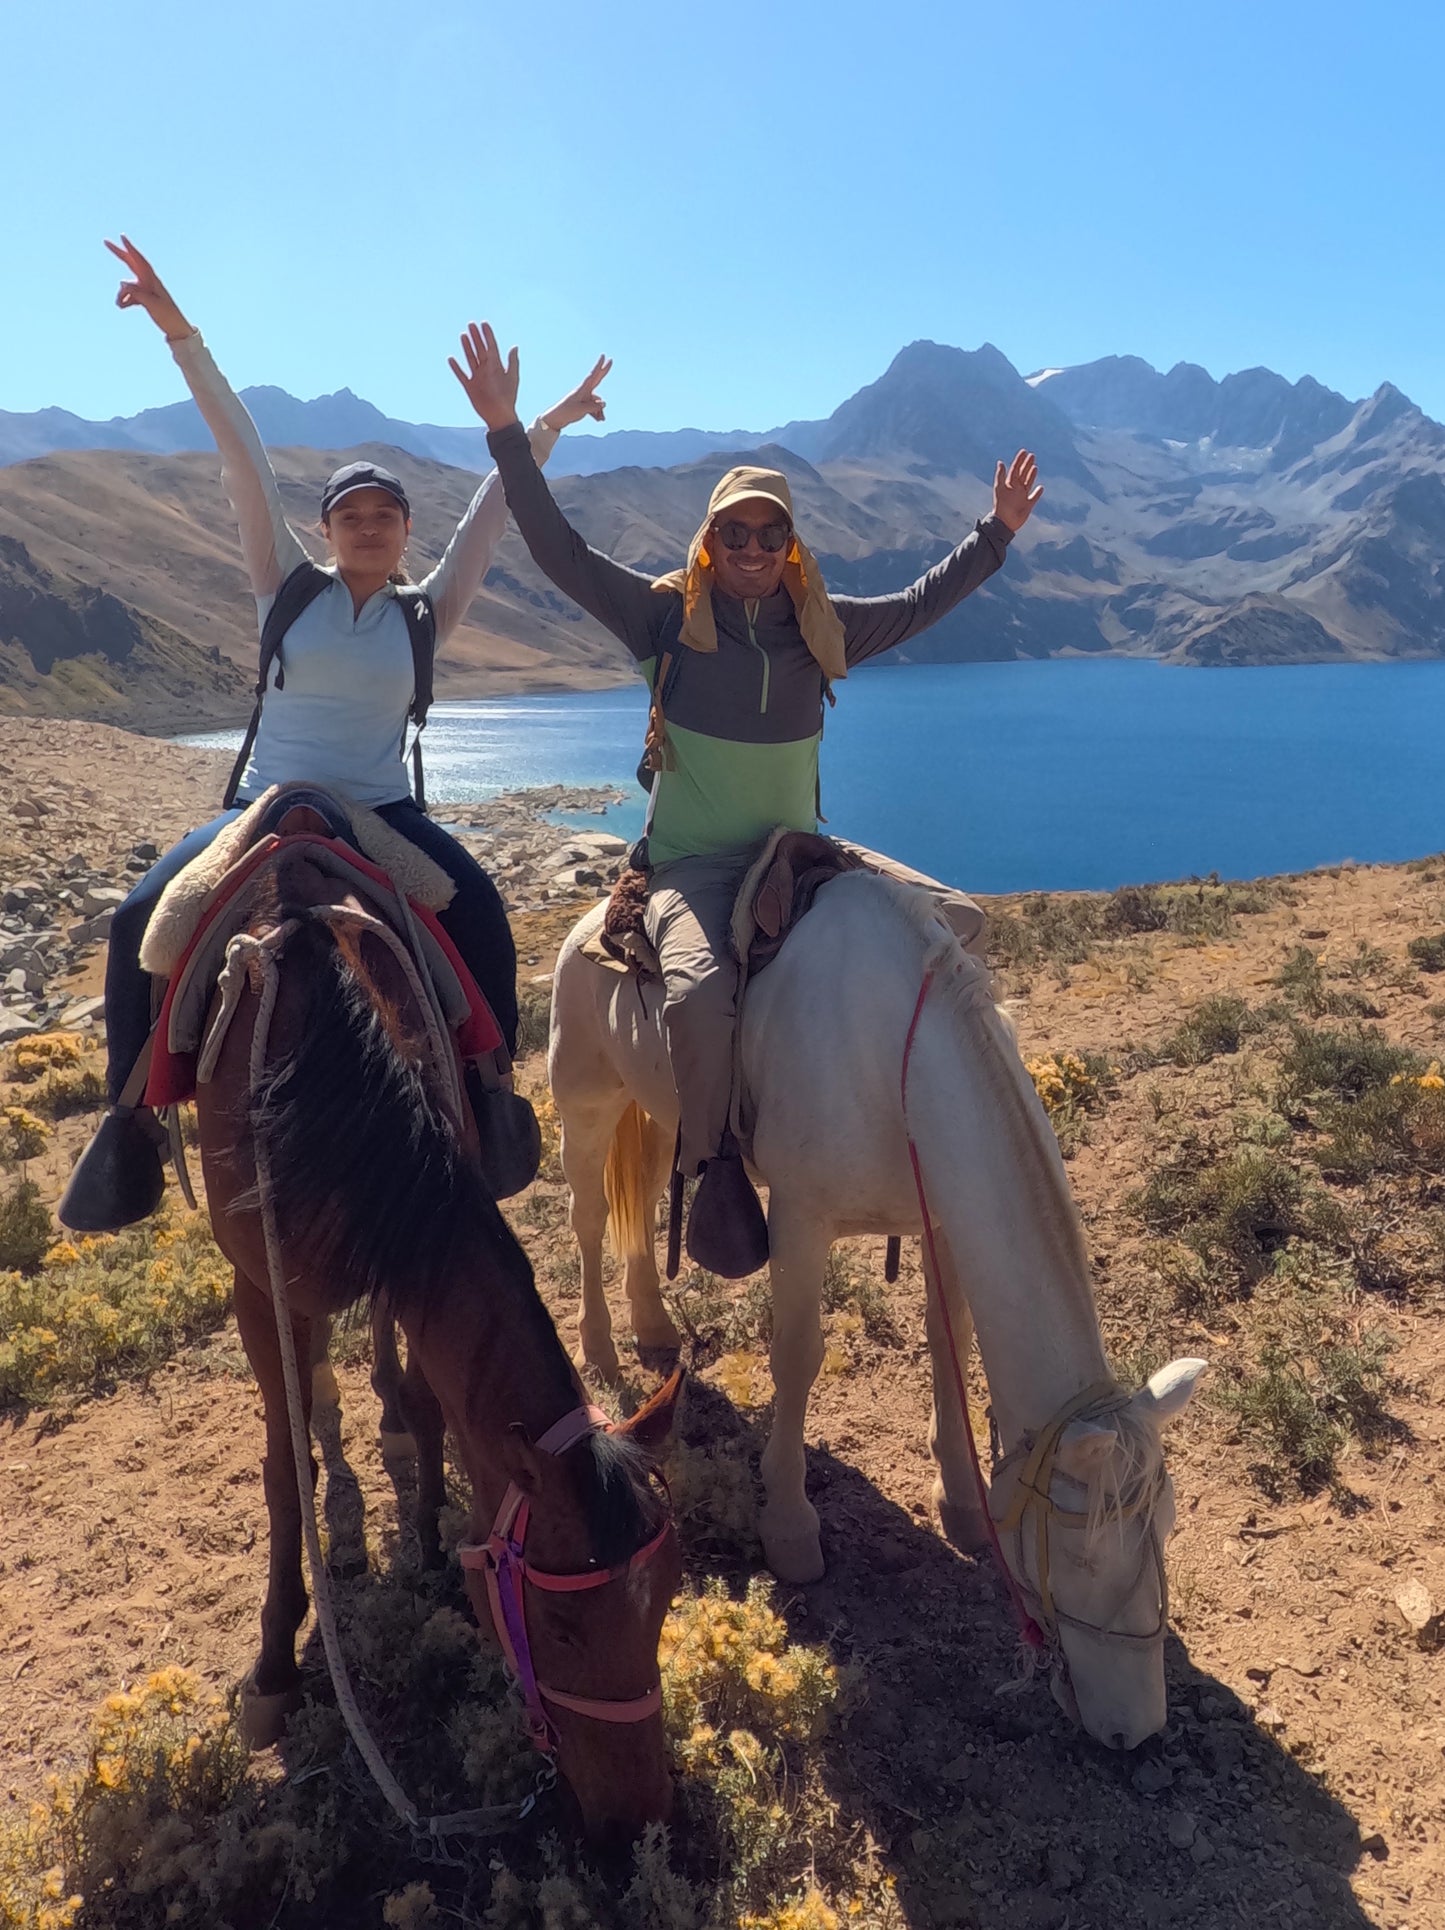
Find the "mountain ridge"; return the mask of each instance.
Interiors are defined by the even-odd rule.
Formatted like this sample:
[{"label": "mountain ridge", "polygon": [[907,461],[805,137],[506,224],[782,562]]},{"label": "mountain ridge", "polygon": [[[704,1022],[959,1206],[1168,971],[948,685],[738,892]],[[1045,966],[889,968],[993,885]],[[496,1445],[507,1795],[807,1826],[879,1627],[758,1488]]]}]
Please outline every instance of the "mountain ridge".
[{"label": "mountain ridge", "polygon": [[[1314,381],[1255,368],[1219,380],[1185,362],[1162,374],[1134,356],[1022,375],[992,343],[969,350],[918,340],[826,418],[766,432],[615,432],[609,437],[564,439],[551,471],[560,503],[590,542],[651,576],[677,565],[724,465],[761,459],[789,473],[803,526],[831,584],[864,596],[901,588],[946,554],[988,506],[994,463],[1025,444],[1039,453],[1046,496],[997,577],[896,659],[929,662],[1123,652],[1184,664],[1406,659],[1445,653],[1445,430],[1390,383],[1356,403]],[[252,607],[213,451],[139,449],[133,437],[185,441],[187,403],[114,425],[131,443],[101,452],[65,448],[0,467],[0,536],[23,545],[31,566],[50,572],[67,609],[89,587],[239,671],[255,658]],[[491,577],[439,662],[439,688],[450,696],[616,682],[632,672],[620,644],[540,578],[514,531],[507,533]],[[414,573],[430,568],[476,485],[470,442],[459,465],[388,439],[409,430],[346,391],[305,404],[271,388],[252,392],[264,437],[320,425],[368,432],[358,441],[272,447],[287,513],[299,530],[313,527],[321,483],[335,463],[365,453],[404,475],[415,506]],[[28,650],[29,667],[0,662],[8,702],[42,702],[48,634],[35,602],[18,597],[30,630],[0,643]],[[29,434],[84,435],[79,419],[56,410],[26,419]],[[597,444],[591,473],[567,472],[567,441]],[[0,550],[0,609],[20,565]]]}]

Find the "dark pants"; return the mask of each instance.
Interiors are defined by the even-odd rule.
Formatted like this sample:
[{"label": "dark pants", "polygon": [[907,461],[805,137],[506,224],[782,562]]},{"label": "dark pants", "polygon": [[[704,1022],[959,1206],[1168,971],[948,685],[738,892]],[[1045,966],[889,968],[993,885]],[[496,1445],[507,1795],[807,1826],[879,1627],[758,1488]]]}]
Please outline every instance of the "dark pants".
[{"label": "dark pants", "polygon": [[[377,808],[384,822],[440,865],[456,886],[455,897],[438,919],[473,974],[503,1033],[509,1052],[515,1049],[517,1018],[515,945],[497,887],[468,852],[409,798]],[[190,833],[156,863],[117,910],[110,929],[105,988],[109,1097],[115,1103],[146,1041],[151,1025],[150,980],[139,964],[140,944],[149,919],[167,884],[242,812],[238,806]]]}]

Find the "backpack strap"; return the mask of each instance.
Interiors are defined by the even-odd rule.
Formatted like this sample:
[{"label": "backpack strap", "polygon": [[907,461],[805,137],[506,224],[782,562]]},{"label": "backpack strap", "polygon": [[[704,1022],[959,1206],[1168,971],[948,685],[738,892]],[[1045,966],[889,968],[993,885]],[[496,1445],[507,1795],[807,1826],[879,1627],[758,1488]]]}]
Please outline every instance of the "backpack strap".
[{"label": "backpack strap", "polygon": [[276,670],[276,688],[284,687],[284,665],[281,660],[281,644],[286,633],[299,616],[335,579],[331,574],[307,558],[285,578],[275,596],[262,627],[259,649],[258,678],[254,694],[253,712],[223,797],[223,808],[231,809],[258,732],[264,698],[273,664]]},{"label": "backpack strap", "polygon": [[411,750],[414,798],[424,812],[426,803],[420,739],[434,695],[434,670],[437,636],[435,611],[430,599],[420,587],[408,584],[396,586],[396,595],[406,621],[413,659],[414,689],[409,715],[415,729]]},{"label": "backpack strap", "polygon": [[684,610],[681,600],[674,616],[670,616],[659,639],[651,683],[652,692],[644,751],[637,773],[638,781],[645,790],[652,791],[656,774],[667,766],[666,709],[673,696],[685,654],[680,642]]}]

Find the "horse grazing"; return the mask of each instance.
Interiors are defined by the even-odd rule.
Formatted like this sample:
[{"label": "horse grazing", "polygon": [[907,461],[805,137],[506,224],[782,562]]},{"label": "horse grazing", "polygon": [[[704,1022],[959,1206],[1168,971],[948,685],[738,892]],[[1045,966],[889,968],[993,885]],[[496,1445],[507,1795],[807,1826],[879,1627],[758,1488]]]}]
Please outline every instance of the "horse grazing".
[{"label": "horse grazing", "polygon": [[[809,1393],[823,1358],[820,1295],[829,1246],[842,1235],[924,1233],[933,1387],[934,1499],[951,1540],[973,1550],[988,1538],[960,1400],[975,1324],[1002,1449],[988,1497],[1016,1592],[1029,1607],[1051,1654],[1055,1695],[1092,1735],[1114,1748],[1134,1747],[1166,1720],[1162,1651],[1168,1613],[1161,1548],[1174,1520],[1159,1431],[1187,1403],[1204,1362],[1176,1361],[1129,1397],[1108,1369],[1093,1303],[1085,1245],[1055,1137],[980,962],[964,952],[923,893],[864,871],[830,881],[744,998],[739,1057],[743,1127],[769,1198],[775,1411],[761,1466],[766,1496],[760,1527],[769,1568],[787,1581],[810,1582],[824,1572],[818,1517],[805,1493],[804,1422]],[[639,1345],[676,1345],[676,1331],[661,1301],[653,1245],[655,1206],[669,1167],[678,1110],[660,1023],[661,993],[602,969],[579,949],[598,927],[599,908],[568,936],[555,975],[549,1066],[582,1265],[581,1358],[604,1376],[618,1367],[602,1280],[602,1241],[610,1216]]]},{"label": "horse grazing", "polygon": [[[283,1380],[283,1326],[301,1363],[313,1359],[313,1328],[364,1294],[400,1324],[409,1344],[403,1407],[422,1460],[422,1543],[435,1558],[444,1425],[452,1430],[472,1486],[472,1528],[461,1558],[480,1625],[494,1627],[525,1693],[532,1736],[573,1790],[589,1835],[631,1835],[669,1812],[671,1790],[659,1709],[658,1638],[681,1571],[674,1530],[649,1477],[648,1453],[667,1437],[678,1393],[677,1377],[631,1421],[611,1431],[586,1401],[520,1247],[482,1182],[472,1123],[450,1045],[392,934],[297,842],[285,842],[254,880],[209,1018],[197,1102],[207,1195],[216,1239],[235,1269],[234,1300],[240,1334],[264,1395],[270,1563],[260,1652],[244,1697],[247,1730],[258,1744],[276,1739],[300,1693],[294,1642],[308,1604],[301,1571],[302,1505]],[[280,1263],[290,1322],[277,1322],[270,1282]],[[309,1426],[311,1380],[303,1372],[299,1390]]]}]

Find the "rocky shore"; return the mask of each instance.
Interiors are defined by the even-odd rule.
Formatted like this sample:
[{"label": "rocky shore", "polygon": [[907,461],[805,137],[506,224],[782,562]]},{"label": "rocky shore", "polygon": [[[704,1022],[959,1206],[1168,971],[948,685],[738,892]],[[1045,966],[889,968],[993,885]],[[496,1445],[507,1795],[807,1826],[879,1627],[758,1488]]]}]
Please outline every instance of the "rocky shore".
[{"label": "rocky shore", "polygon": [[[228,770],[227,756],[137,736],[108,726],[63,721],[0,718],[0,1044],[58,1025],[83,1031],[100,1025],[104,945],[115,909],[157,856],[187,831],[216,814]],[[432,805],[433,816],[453,827],[498,883],[509,911],[528,912],[596,897],[615,879],[628,849],[623,837],[603,832],[571,832],[548,821],[556,813],[600,815],[623,799],[620,793],[548,787],[477,802]]]}]

